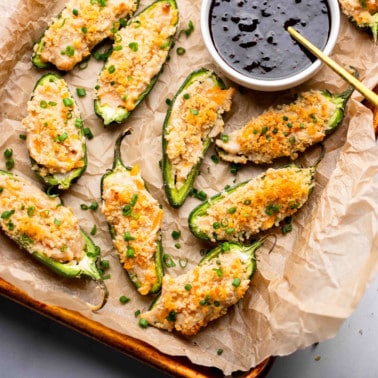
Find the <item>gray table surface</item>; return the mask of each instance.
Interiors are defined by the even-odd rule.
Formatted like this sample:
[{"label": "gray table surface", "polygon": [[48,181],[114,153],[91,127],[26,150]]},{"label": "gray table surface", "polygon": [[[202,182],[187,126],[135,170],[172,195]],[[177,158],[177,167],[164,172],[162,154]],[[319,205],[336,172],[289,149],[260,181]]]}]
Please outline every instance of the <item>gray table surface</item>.
[{"label": "gray table surface", "polygon": [[[128,378],[151,377],[164,378],[168,375],[147,366],[129,357],[29,310],[7,299],[0,297],[0,378],[74,378],[79,377],[104,378]],[[371,284],[354,313],[342,325],[336,337],[288,356],[276,358],[266,378],[378,378],[378,276]]]}]

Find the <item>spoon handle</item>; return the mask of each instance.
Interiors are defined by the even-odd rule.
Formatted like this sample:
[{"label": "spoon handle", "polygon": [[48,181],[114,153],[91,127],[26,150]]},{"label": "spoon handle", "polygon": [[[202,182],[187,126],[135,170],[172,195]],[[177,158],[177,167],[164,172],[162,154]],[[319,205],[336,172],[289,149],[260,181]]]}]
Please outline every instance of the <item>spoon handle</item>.
[{"label": "spoon handle", "polygon": [[290,26],[286,29],[292,37],[301,44],[307,49],[315,56],[321,60],[340,76],[351,85],[359,92],[364,95],[366,99],[370,101],[374,106],[378,106],[378,95],[366,87],[362,83],[346,70],[326,55],[309,41],[294,29],[294,28]]}]

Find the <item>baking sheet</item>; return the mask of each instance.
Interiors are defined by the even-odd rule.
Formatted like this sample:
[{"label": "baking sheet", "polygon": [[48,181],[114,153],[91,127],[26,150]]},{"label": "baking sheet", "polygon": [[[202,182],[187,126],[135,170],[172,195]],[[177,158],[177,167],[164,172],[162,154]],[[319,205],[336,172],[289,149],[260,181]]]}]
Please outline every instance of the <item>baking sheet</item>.
[{"label": "baking sheet", "polygon": [[[187,214],[199,201],[190,197],[179,211],[170,208],[165,198],[159,162],[161,158],[161,130],[167,107],[165,98],[172,98],[179,85],[192,70],[202,67],[216,69],[204,47],[199,30],[200,1],[182,1],[178,3],[181,14],[181,28],[186,28],[190,19],[194,22],[195,32],[188,38],[182,34],[176,42],[176,47],[183,46],[187,52],[183,57],[172,51],[170,59],[152,92],[124,125],[105,128],[93,111],[93,91],[101,64],[92,59],[85,70],[76,69],[64,76],[74,94],[77,86],[88,90],[85,99],[77,98],[86,127],[90,127],[95,137],[87,143],[89,164],[85,175],[62,197],[66,205],[71,206],[84,229],[89,232],[95,223],[99,229],[93,240],[101,247],[103,258],[110,262],[108,286],[111,295],[107,304],[99,313],[92,314],[85,305],[86,300],[95,302],[99,295],[94,284],[86,281],[71,281],[58,277],[37,263],[19,249],[1,233],[0,277],[41,302],[74,311],[115,331],[145,342],[171,356],[185,356],[198,365],[218,367],[227,375],[236,370],[247,371],[271,355],[283,355],[334,336],[343,321],[351,314],[378,268],[378,215],[376,205],[378,198],[378,149],[372,129],[372,112],[361,104],[362,96],[355,92],[342,125],[326,141],[326,155],[316,172],[317,187],[306,206],[295,216],[293,232],[283,237],[277,229],[278,241],[273,253],[267,254],[268,247],[258,253],[258,268],[246,297],[223,318],[213,323],[194,338],[185,338],[152,328],[145,330],[138,327],[135,310],[147,310],[152,298],[142,298],[137,294],[120,267],[113,250],[106,223],[100,212],[82,211],[79,204],[100,200],[100,178],[112,164],[114,141],[123,128],[132,126],[134,133],[125,139],[122,149],[125,164],[138,164],[151,192],[164,206],[163,248],[176,262],[176,267],[166,269],[166,273],[177,275],[196,265],[201,257],[200,251],[209,246],[195,239],[188,231]],[[21,121],[26,114],[26,105],[34,85],[44,71],[35,70],[30,61],[32,44],[42,33],[50,17],[60,11],[65,2],[21,0],[10,5],[2,0],[0,6],[4,18],[0,48],[1,123],[0,152],[12,146],[16,160],[15,173],[25,176],[41,186],[31,170],[25,144],[18,136],[24,133]],[[312,88],[326,88],[336,93],[345,89],[346,84],[325,66],[313,80],[294,90],[278,93],[260,93],[239,88],[230,113],[225,116],[226,131],[237,128],[269,105],[290,98],[295,91]],[[377,84],[377,48],[369,38],[342,18],[341,32],[333,56],[339,63],[353,65],[359,70],[361,80],[372,88]],[[246,166],[234,176],[226,163],[214,164],[208,152],[195,186],[210,196],[229,184],[254,176],[265,168]],[[180,241],[182,248],[176,249],[171,234],[172,229],[179,229],[182,234]],[[307,166],[316,159],[318,152],[315,148],[300,160]],[[122,294],[132,298],[128,304],[120,305],[119,298]],[[178,263],[179,259],[188,258],[188,265],[182,269]],[[143,9],[149,2],[142,0],[139,9]],[[222,356],[217,354],[217,349],[223,349]]]}]

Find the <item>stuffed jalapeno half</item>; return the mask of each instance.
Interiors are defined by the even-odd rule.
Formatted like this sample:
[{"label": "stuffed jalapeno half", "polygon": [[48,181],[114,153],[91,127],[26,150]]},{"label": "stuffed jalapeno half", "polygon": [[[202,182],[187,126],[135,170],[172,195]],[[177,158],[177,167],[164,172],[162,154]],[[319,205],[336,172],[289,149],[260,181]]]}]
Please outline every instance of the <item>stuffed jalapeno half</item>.
[{"label": "stuffed jalapeno half", "polygon": [[83,122],[77,104],[71,95],[68,87],[64,79],[55,73],[49,73],[42,76],[37,82],[27,106],[28,115],[22,120],[23,125],[27,131],[27,137],[26,142],[32,164],[32,168],[43,182],[50,187],[61,189],[68,189],[73,181],[78,179],[85,171],[87,164],[86,144],[83,129]]},{"label": "stuffed jalapeno half", "polygon": [[260,232],[276,226],[287,217],[292,215],[298,211],[308,199],[315,185],[314,179],[315,167],[305,168],[300,168],[293,164],[279,169],[270,168],[262,174],[251,179],[224,190],[201,204],[192,210],[188,218],[190,230],[196,237],[214,242],[221,240],[243,242]]},{"label": "stuffed jalapeno half", "polygon": [[73,69],[75,65],[91,54],[92,49],[103,40],[107,38],[113,38],[114,34],[138,8],[139,0],[70,0],[66,4],[63,10],[57,17],[53,17],[41,39],[34,45],[32,59],[33,64],[38,68],[47,68],[53,65],[58,69],[62,71],[68,71]]},{"label": "stuffed jalapeno half", "polygon": [[377,42],[378,32],[378,4],[376,0],[338,0],[342,11],[351,21],[354,24],[359,28],[370,33],[373,37],[374,41]]},{"label": "stuffed jalapeno half", "polygon": [[97,282],[102,292],[102,300],[97,306],[90,305],[93,310],[99,310],[106,302],[108,293],[97,266],[99,258],[99,250],[80,227],[77,219],[70,208],[63,205],[57,197],[51,197],[27,180],[19,176],[0,170],[0,226],[4,233],[35,258],[56,273],[67,278],[74,278],[87,277]]},{"label": "stuffed jalapeno half", "polygon": [[186,336],[192,336],[196,334],[210,322],[226,314],[229,307],[236,304],[245,294],[248,289],[252,276],[256,269],[255,251],[263,245],[263,240],[259,240],[249,246],[245,246],[238,243],[226,242],[217,246],[206,255],[194,269],[176,277],[165,275],[163,279],[162,291],[149,310],[141,314],[142,321],[146,321],[152,326],[170,331],[174,330]]},{"label": "stuffed jalapeno half", "polygon": [[329,134],[339,126],[343,118],[347,102],[353,92],[353,88],[349,87],[342,93],[338,95],[333,95],[328,91],[314,90],[301,93],[296,100],[290,103],[271,107],[258,116],[249,121],[243,128],[234,131],[217,139],[216,144],[219,155],[223,160],[236,163],[245,164],[250,161],[256,164],[267,164],[280,157],[290,157],[293,161],[298,157],[298,153],[302,152],[311,145],[321,142]]},{"label": "stuffed jalapeno half", "polygon": [[206,69],[200,69],[191,73],[186,79],[174,97],[168,109],[163,128],[163,152],[162,167],[165,191],[170,205],[174,207],[180,207],[184,202],[193,187],[195,179],[198,174],[202,161],[211,143],[212,139],[222,132],[224,123],[222,117],[223,113],[230,110],[233,95],[235,90],[232,88],[226,89],[222,80],[213,72]]},{"label": "stuffed jalapeno half", "polygon": [[177,28],[179,17],[175,0],[157,0],[137,15],[128,21],[127,25],[115,34],[113,51],[104,66],[98,78],[96,89],[95,108],[95,113],[103,119],[105,125],[124,122],[130,114],[151,90],[156,82],[170,51]]},{"label": "stuffed jalapeno half", "polygon": [[157,293],[160,289],[163,273],[161,231],[163,216],[163,211],[157,200],[150,194],[140,174],[138,165],[127,167],[122,163],[120,149],[122,140],[131,130],[127,130],[119,136],[116,144],[114,162],[112,169],[103,175],[101,182],[101,189],[102,203],[101,210],[107,221],[114,246],[119,257],[120,262],[140,294],[144,295]]}]

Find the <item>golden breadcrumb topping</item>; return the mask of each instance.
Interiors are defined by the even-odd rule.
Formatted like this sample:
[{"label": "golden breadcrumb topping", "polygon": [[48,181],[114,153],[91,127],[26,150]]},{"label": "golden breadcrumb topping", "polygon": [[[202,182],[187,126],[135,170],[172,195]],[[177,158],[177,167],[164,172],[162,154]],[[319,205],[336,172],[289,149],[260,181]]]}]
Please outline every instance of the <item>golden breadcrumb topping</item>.
[{"label": "golden breadcrumb topping", "polygon": [[219,240],[238,241],[248,240],[252,235],[277,225],[285,218],[294,214],[307,200],[310,192],[314,185],[312,178],[313,168],[301,168],[294,166],[278,169],[269,168],[266,172],[242,185],[235,190],[223,193],[223,198],[215,202],[210,206],[205,215],[193,218],[193,225],[197,230],[206,234],[213,241]]},{"label": "golden breadcrumb topping", "polygon": [[178,11],[172,8],[168,2],[159,2],[132,19],[127,26],[115,34],[115,42],[113,51],[99,77],[97,89],[97,97],[103,105],[108,105],[115,109],[119,107],[129,111],[134,109],[140,96],[149,86],[152,80],[160,71],[167,57],[171,39],[176,31],[178,16]]},{"label": "golden breadcrumb topping", "polygon": [[19,176],[0,174],[0,225],[6,234],[25,248],[31,253],[39,252],[51,258],[60,262],[80,261],[83,256],[85,247],[85,243],[81,234],[77,218],[74,215],[71,208],[62,205],[57,198],[51,198],[38,188]]},{"label": "golden breadcrumb topping", "polygon": [[119,170],[105,177],[103,181],[103,200],[101,209],[107,221],[115,231],[113,242],[122,264],[125,270],[132,276],[136,276],[142,285],[137,290],[142,294],[148,294],[151,289],[158,280],[154,258],[157,251],[157,243],[159,242],[163,216],[163,211],[160,207],[158,201],[153,198],[150,193],[146,190],[144,182],[140,175],[138,166],[134,166],[130,171]]},{"label": "golden breadcrumb topping", "polygon": [[228,134],[228,140],[218,139],[216,141],[217,146],[221,147],[227,154],[221,155],[223,159],[240,163],[245,163],[249,160],[258,163],[271,163],[275,158],[287,156],[293,159],[297,158],[298,152],[302,152],[309,146],[323,140],[326,134],[326,130],[329,122],[336,109],[337,105],[325,97],[321,91],[310,91],[302,93],[298,99],[292,103],[269,108],[261,114],[253,119],[245,126],[241,129]]},{"label": "golden breadcrumb topping", "polygon": [[224,123],[222,117],[223,113],[230,110],[231,106],[232,97],[235,91],[234,88],[226,89],[221,89],[211,78],[211,72],[206,78],[202,77],[191,84],[179,95],[173,105],[169,122],[166,128],[167,151],[167,156],[171,163],[177,187],[180,188],[185,182],[187,176],[191,170],[199,161],[203,155],[203,142],[208,138],[214,137],[223,131],[223,127]]},{"label": "golden breadcrumb topping", "polygon": [[[73,69],[75,65],[89,55],[92,49],[103,40],[112,36],[118,29],[120,25],[120,19],[130,16],[136,10],[137,6],[135,0],[69,0],[60,15],[52,19],[48,28],[42,38],[43,48],[40,53],[40,57],[43,62],[49,62],[53,64],[60,70],[67,71]],[[38,43],[34,47],[36,54],[38,51]]]},{"label": "golden breadcrumb topping", "polygon": [[22,121],[23,125],[27,131],[27,145],[30,156],[40,165],[44,167],[40,169],[40,173],[43,177],[49,174],[64,174],[85,165],[84,152],[83,144],[85,143],[84,137],[81,131],[81,120],[79,111],[69,92],[67,85],[63,79],[54,78],[54,80],[43,80],[41,84],[36,86],[32,98],[28,101],[27,108],[28,114]]},{"label": "golden breadcrumb topping", "polygon": [[167,274],[163,278],[161,295],[150,311],[141,314],[141,318],[147,320],[150,325],[170,331],[174,329],[187,336],[195,335],[199,330],[210,322],[226,314],[228,307],[234,305],[243,297],[249,286],[250,278],[247,273],[250,262],[249,257],[235,251],[221,253],[218,257],[209,260],[205,263],[184,274],[174,277]]}]

